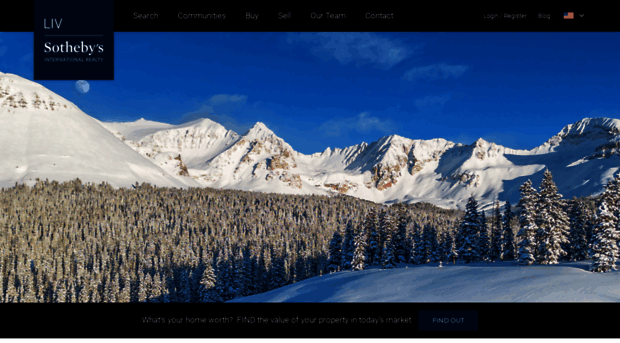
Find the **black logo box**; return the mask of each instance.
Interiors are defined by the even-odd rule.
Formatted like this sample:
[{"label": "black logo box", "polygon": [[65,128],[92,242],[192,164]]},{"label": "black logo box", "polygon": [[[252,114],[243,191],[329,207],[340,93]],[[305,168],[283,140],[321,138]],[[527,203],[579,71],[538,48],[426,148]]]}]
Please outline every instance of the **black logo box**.
[{"label": "black logo box", "polygon": [[95,2],[73,1],[54,2],[42,0],[35,0],[34,15],[34,80],[114,80],[114,1],[99,1]]}]

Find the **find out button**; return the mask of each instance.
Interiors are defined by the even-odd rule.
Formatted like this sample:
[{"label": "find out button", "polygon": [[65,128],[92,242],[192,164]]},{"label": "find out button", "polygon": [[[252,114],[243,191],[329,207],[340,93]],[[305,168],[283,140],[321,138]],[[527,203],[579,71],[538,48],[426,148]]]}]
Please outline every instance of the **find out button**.
[{"label": "find out button", "polygon": [[418,317],[418,331],[478,331],[478,311],[424,311],[420,310]]}]

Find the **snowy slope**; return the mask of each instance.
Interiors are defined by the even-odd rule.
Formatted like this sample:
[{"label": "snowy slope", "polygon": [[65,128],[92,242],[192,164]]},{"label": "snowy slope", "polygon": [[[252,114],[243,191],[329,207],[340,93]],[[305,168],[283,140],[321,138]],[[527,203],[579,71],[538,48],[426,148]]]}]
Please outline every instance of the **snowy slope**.
[{"label": "snowy slope", "polygon": [[0,73],[0,187],[11,187],[17,182],[33,185],[36,178],[62,181],[74,179],[78,177],[84,182],[98,182],[105,181],[116,187],[128,187],[137,182],[149,182],[158,186],[187,187],[186,183],[181,182],[143,157],[116,138],[96,120],[79,110],[75,105],[40,85],[12,74]]},{"label": "snowy slope", "polygon": [[591,262],[568,262],[555,265],[546,265],[520,266],[516,262],[507,262],[459,264],[444,264],[442,268],[438,268],[438,263],[416,266],[401,264],[397,268],[389,270],[374,268],[361,271],[344,271],[311,278],[264,293],[232,300],[231,302],[620,302],[620,271],[604,273],[594,273],[587,271]]}]

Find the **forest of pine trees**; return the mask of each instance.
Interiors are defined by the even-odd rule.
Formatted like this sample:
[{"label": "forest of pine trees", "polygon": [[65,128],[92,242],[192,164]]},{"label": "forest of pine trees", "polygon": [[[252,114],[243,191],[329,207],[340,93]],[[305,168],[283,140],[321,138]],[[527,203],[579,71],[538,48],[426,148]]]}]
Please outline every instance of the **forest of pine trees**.
[{"label": "forest of pine trees", "polygon": [[[84,184],[78,179],[70,182],[40,181],[33,187],[22,185],[0,190],[0,302],[220,302],[267,291],[335,270],[360,270],[369,264],[388,267],[409,256],[408,243],[402,241],[413,222],[447,229],[457,224],[460,211],[441,209],[425,203],[389,207],[345,196],[303,196],[198,188],[186,190],[154,187],[148,184],[136,185],[131,189],[116,189],[108,184]],[[385,225],[389,230],[379,230],[379,224]]]},{"label": "forest of pine trees", "polygon": [[551,173],[546,171],[538,192],[527,180],[520,188],[521,198],[515,212],[507,201],[502,209],[495,201],[488,219],[473,196],[469,198],[465,212],[442,209],[426,203],[382,205],[346,196],[301,196],[200,188],[184,190],[136,184],[132,189],[116,189],[107,184],[82,184],[79,179],[70,182],[40,181],[33,187],[22,185],[0,191],[0,302],[221,302],[266,291],[330,272],[364,270],[370,266],[393,268],[400,263],[423,264],[442,261],[456,263],[518,261],[524,265],[592,260],[591,270],[598,273],[613,270],[619,254],[620,182],[618,176],[609,182],[602,197],[564,200],[557,191]]}]

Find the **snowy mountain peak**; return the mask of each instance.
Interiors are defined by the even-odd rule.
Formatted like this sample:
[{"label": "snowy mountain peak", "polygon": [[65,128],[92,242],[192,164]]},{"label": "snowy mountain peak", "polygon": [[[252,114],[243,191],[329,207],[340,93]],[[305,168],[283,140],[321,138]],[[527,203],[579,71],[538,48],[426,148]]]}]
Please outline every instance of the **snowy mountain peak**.
[{"label": "snowy mountain peak", "polygon": [[222,125],[209,119],[205,118],[203,118],[192,121],[179,125],[177,126],[181,128],[189,127],[200,128],[214,129],[223,130],[227,131],[226,130]]},{"label": "snowy mountain peak", "polygon": [[0,108],[6,108],[10,111],[12,109],[44,111],[78,110],[75,105],[39,84],[16,75],[7,73],[1,73],[0,82]]},{"label": "snowy mountain peak", "polygon": [[275,136],[274,132],[269,129],[266,125],[261,122],[258,122],[250,129],[243,135],[249,139],[260,139],[267,138],[273,136]]},{"label": "snowy mountain peak", "polygon": [[538,148],[532,149],[536,153],[542,153],[545,151],[555,151],[558,149],[569,149],[574,150],[577,145],[586,150],[590,150],[594,149],[598,150],[602,149],[611,141],[617,142],[620,138],[620,120],[616,119],[598,117],[600,118],[585,118],[574,123],[566,126],[557,134],[552,137]]},{"label": "snowy mountain peak", "polygon": [[136,182],[148,182],[154,185],[179,187],[196,186],[197,183],[180,181],[143,157],[125,144],[102,126],[100,122],[81,111],[72,103],[37,83],[15,75],[3,73],[0,77],[0,148],[0,186],[5,187],[24,182],[29,185],[34,184],[37,178],[61,181],[71,180],[78,177],[84,182],[98,182],[105,181],[114,186],[128,187]]},{"label": "snowy mountain peak", "polygon": [[475,146],[482,146],[486,144],[488,144],[488,142],[482,138],[478,138],[474,143]]},{"label": "snowy mountain peak", "polygon": [[585,118],[574,123],[564,127],[558,135],[559,136],[565,137],[573,135],[586,135],[591,134],[614,135],[620,134],[620,120],[616,119],[599,117],[597,118]]}]

